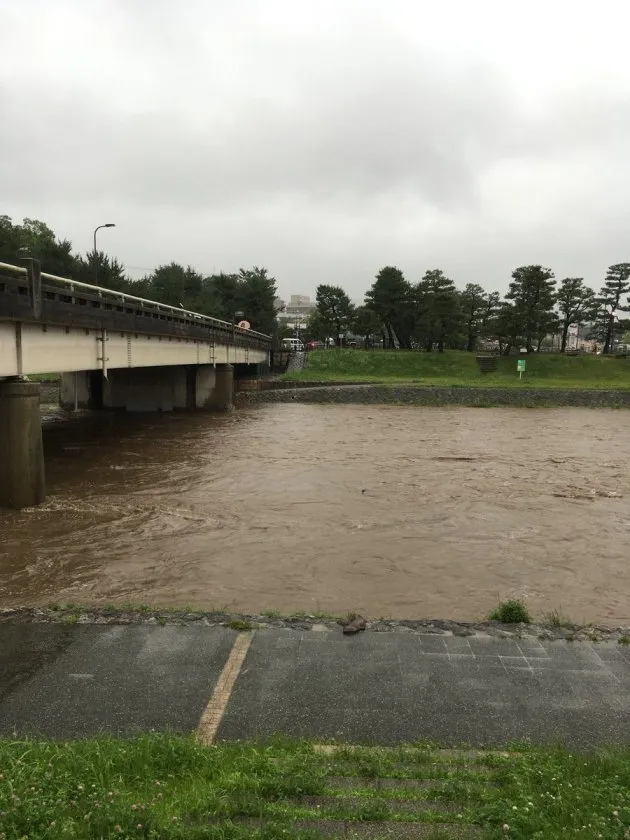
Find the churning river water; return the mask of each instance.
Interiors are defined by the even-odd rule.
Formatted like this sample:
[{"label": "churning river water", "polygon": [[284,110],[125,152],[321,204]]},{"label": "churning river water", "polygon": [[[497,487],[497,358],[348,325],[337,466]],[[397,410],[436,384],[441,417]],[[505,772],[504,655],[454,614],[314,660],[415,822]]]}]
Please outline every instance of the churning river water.
[{"label": "churning river water", "polygon": [[618,624],[630,621],[630,414],[621,410],[289,405],[268,405],[240,408],[226,417],[207,414],[130,415],[107,413],[45,423],[48,500],[42,507],[20,512],[0,511],[0,606],[39,605],[51,602],[184,604],[256,613],[266,609],[339,613],[355,609],[371,617],[472,619],[484,617],[500,598],[520,597],[539,615],[555,609],[574,620]]}]

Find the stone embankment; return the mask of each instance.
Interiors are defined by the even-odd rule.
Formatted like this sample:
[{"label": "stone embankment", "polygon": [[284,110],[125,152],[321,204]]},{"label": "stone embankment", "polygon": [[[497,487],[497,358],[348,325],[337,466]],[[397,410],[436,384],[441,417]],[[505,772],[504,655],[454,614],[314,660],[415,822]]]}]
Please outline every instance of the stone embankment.
[{"label": "stone embankment", "polygon": [[[93,607],[71,604],[44,608],[22,607],[0,609],[0,623],[104,624],[109,625],[139,624],[158,625],[175,624],[179,626],[193,624],[230,626],[240,630],[252,629],[279,628],[321,632],[342,631],[342,626],[347,623],[347,618],[320,613],[312,614],[279,615],[271,612],[254,615],[237,614],[188,608],[165,608],[136,605]],[[496,621],[458,621],[435,619],[401,620],[379,618],[372,620],[368,617],[366,621],[366,630],[374,632],[396,632],[410,634],[430,634],[466,637],[473,636],[491,636],[501,638],[535,638],[549,640],[584,641],[617,641],[624,645],[630,642],[630,628],[624,627],[613,628],[600,625],[553,624],[537,623],[506,624]]]},{"label": "stone embankment", "polygon": [[381,404],[437,406],[454,405],[478,407],[557,407],[630,408],[630,391],[586,389],[528,388],[512,388],[464,386],[441,387],[418,385],[348,384],[321,385],[296,381],[283,383],[284,387],[265,388],[241,394],[238,399],[253,403],[290,403],[295,402],[329,404]]}]

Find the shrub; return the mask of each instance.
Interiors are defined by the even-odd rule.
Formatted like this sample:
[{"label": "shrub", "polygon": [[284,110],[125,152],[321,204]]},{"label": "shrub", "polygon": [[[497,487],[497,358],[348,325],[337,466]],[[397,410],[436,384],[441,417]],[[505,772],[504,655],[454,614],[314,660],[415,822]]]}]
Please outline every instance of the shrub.
[{"label": "shrub", "polygon": [[251,622],[244,620],[238,619],[234,619],[229,622],[227,626],[232,629],[236,631],[242,632],[252,630],[253,626]]},{"label": "shrub", "polygon": [[507,600],[499,604],[492,612],[489,616],[490,620],[511,624],[516,623],[531,623],[531,618],[526,606],[521,600]]}]

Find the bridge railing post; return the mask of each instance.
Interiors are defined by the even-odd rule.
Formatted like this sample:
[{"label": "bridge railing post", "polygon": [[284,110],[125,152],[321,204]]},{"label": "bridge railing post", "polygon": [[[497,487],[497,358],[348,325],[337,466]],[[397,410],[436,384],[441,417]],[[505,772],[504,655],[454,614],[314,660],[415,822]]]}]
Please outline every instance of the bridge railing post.
[{"label": "bridge railing post", "polygon": [[34,318],[41,319],[42,311],[42,294],[41,265],[39,260],[28,257],[22,259],[27,271],[28,284],[32,310]]}]

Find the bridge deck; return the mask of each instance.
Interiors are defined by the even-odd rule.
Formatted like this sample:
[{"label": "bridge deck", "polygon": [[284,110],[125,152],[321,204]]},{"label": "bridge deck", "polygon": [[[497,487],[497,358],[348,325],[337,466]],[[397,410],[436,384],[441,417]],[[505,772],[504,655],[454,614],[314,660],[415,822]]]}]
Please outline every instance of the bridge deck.
[{"label": "bridge deck", "polygon": [[271,349],[271,337],[254,331],[242,329],[224,321],[158,302],[44,273],[21,267],[0,263],[0,321],[32,322],[70,327],[81,327],[136,334],[176,337],[267,351]]}]

